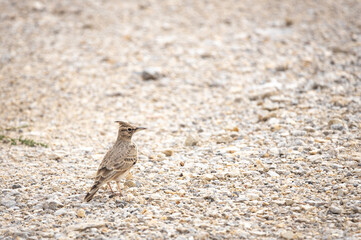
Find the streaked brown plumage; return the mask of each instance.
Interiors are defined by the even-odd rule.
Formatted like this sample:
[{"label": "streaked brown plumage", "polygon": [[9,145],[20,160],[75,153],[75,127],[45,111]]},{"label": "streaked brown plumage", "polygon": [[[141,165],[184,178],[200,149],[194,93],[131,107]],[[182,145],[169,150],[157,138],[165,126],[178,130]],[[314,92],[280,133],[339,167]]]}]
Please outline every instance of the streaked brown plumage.
[{"label": "streaked brown plumage", "polygon": [[93,197],[99,189],[99,188],[107,183],[113,193],[110,183],[112,181],[116,181],[117,187],[121,195],[121,191],[119,183],[120,179],[127,176],[127,174],[131,168],[136,164],[137,160],[137,146],[133,143],[131,139],[134,133],[141,130],[146,129],[142,127],[137,127],[128,123],[120,121],[117,121],[119,124],[118,136],[116,141],[111,149],[107,153],[103,159],[98,169],[93,186],[87,194],[84,199],[84,201],[89,202]]}]

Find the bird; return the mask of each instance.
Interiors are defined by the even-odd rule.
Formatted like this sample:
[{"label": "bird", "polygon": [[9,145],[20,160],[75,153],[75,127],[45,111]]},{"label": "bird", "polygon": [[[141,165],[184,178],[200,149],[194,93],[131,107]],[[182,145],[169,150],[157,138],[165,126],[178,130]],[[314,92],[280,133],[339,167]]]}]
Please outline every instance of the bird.
[{"label": "bird", "polygon": [[133,134],[147,128],[141,127],[137,127],[129,123],[122,121],[114,121],[119,124],[118,136],[114,144],[111,149],[107,152],[99,166],[96,175],[94,183],[89,191],[84,198],[84,202],[89,202],[103,185],[107,184],[114,195],[114,193],[110,184],[111,181],[115,181],[117,186],[118,191],[120,196],[122,195],[120,185],[120,179],[121,179],[127,176],[131,168],[137,163],[138,157],[138,152],[136,144],[132,140]]}]

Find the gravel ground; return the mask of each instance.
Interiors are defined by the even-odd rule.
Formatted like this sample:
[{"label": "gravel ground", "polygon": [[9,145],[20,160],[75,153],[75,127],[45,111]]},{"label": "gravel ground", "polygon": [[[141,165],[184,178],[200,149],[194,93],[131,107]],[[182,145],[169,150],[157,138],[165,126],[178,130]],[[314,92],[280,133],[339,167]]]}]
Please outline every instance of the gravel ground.
[{"label": "gravel ground", "polygon": [[[361,3],[356,0],[284,1],[249,0],[243,1],[80,1],[20,1],[0,0],[0,122],[2,138],[0,145],[0,233],[1,239],[89,239],[240,239],[361,239],[361,218],[361,26],[360,21]],[[99,163],[116,138],[117,130],[116,120],[124,120],[149,128],[134,137],[141,152],[140,160],[124,184],[124,196],[111,198],[108,189],[102,189],[90,203],[81,201],[91,185]],[[31,147],[18,137],[49,145]]]}]

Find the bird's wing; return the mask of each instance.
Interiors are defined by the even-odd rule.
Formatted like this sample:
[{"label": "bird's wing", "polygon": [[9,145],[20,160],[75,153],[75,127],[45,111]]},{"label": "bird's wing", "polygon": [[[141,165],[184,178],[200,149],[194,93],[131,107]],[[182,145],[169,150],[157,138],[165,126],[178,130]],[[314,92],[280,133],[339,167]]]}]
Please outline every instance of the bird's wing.
[{"label": "bird's wing", "polygon": [[134,153],[134,149],[135,148],[131,147],[126,150],[120,151],[116,149],[118,148],[112,148],[105,156],[97,171],[96,180],[102,182],[107,181],[113,178],[115,176],[113,175],[124,173],[132,167],[135,163],[137,159],[136,151],[136,149]]},{"label": "bird's wing", "polygon": [[127,151],[127,148],[123,149],[119,146],[114,145],[107,153],[104,157],[100,165],[99,166],[98,170],[102,169],[104,167],[108,167],[110,168],[113,162],[118,161],[118,159],[122,159],[126,156],[128,155],[129,151]]}]

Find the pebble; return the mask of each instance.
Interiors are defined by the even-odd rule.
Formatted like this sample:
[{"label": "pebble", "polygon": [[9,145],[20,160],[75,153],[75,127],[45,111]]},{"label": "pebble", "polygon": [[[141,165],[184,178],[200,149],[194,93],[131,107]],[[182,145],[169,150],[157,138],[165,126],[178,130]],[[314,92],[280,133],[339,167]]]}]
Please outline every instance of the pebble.
[{"label": "pebble", "polygon": [[289,206],[293,205],[294,201],[291,199],[286,199],[285,201],[285,205]]},{"label": "pebble", "polygon": [[342,120],[338,118],[333,118],[335,119],[330,120],[328,123],[329,128],[333,130],[343,130],[344,128],[344,124]]},{"label": "pebble", "polygon": [[230,136],[220,136],[216,137],[216,143],[219,144],[227,144],[233,141],[234,139]]},{"label": "pebble", "polygon": [[299,136],[297,137],[301,136],[305,136],[306,134],[306,132],[305,131],[295,130],[297,131],[293,131],[292,134],[294,136]]},{"label": "pebble", "polygon": [[163,75],[161,69],[156,67],[148,67],[141,72],[141,76],[143,80],[147,81],[152,80],[156,80],[162,77],[163,77]]},{"label": "pebble", "polygon": [[216,177],[212,174],[205,174],[201,176],[202,179],[208,181],[216,179]]},{"label": "pebble", "polygon": [[173,153],[173,150],[167,149],[168,150],[164,150],[163,152],[165,155],[165,156],[169,157],[173,155],[174,151]]},{"label": "pebble", "polygon": [[333,130],[339,130],[340,131],[344,129],[344,125],[342,124],[333,124],[329,127]]},{"label": "pebble", "polygon": [[54,212],[55,217],[56,216],[60,216],[64,215],[68,213],[68,210],[64,208],[62,208]]},{"label": "pebble", "polygon": [[52,160],[60,160],[62,158],[59,154],[53,153],[52,153],[48,155],[48,158]]},{"label": "pebble", "polygon": [[282,230],[284,231],[281,231],[280,236],[281,238],[288,239],[295,239],[297,238],[295,234],[291,231],[286,230]]},{"label": "pebble", "polygon": [[198,143],[198,137],[194,135],[190,134],[188,135],[187,135],[184,145],[187,146],[196,146]]},{"label": "pebble", "polygon": [[97,222],[89,222],[83,223],[72,225],[67,228],[67,231],[83,231],[87,229],[96,228],[100,228],[106,226],[106,224],[108,223],[99,221]]},{"label": "pebble", "polygon": [[276,178],[280,176],[279,174],[273,171],[268,171],[267,174],[272,177],[276,177]]},{"label": "pebble", "polygon": [[239,151],[239,148],[238,148],[234,146],[230,146],[230,147],[219,149],[218,151],[223,154],[228,153],[234,153]]},{"label": "pebble", "polygon": [[8,198],[4,198],[2,199],[1,200],[1,205],[6,207],[9,208],[15,207],[17,203],[15,203],[17,202],[13,200]]},{"label": "pebble", "polygon": [[302,205],[301,208],[306,211],[311,211],[309,210],[314,209],[314,207],[309,205]]},{"label": "pebble", "polygon": [[43,205],[43,209],[48,209],[55,210],[59,208],[62,208],[64,205],[59,201],[55,199],[50,199],[46,201]]},{"label": "pebble", "polygon": [[338,207],[334,205],[331,205],[329,209],[330,212],[336,214],[340,214],[342,212],[341,208]]},{"label": "pebble", "polygon": [[45,10],[45,5],[42,3],[38,1],[33,1],[31,5],[32,5],[32,9],[35,11],[41,11]]},{"label": "pebble", "polygon": [[18,189],[2,189],[2,193],[9,196],[15,196],[20,195],[20,193]]},{"label": "pebble", "polygon": [[296,139],[294,143],[295,146],[303,146],[304,144],[304,142],[300,139]]},{"label": "pebble", "polygon": [[279,88],[271,86],[263,86],[253,90],[249,92],[249,99],[251,100],[264,99],[277,94]]},{"label": "pebble", "polygon": [[159,194],[157,193],[153,193],[155,194],[150,195],[149,199],[154,200],[161,200],[162,198],[163,197]]},{"label": "pebble", "polygon": [[14,184],[13,186],[12,184],[12,189],[22,188],[23,187],[19,184]]},{"label": "pebble", "polygon": [[255,191],[250,191],[252,192],[247,192],[247,193],[246,195],[248,199],[252,201],[253,200],[255,200],[259,199],[260,195],[259,193]]},{"label": "pebble", "polygon": [[128,181],[125,182],[124,185],[130,188],[135,187],[137,187],[137,184],[133,181],[128,180]]},{"label": "pebble", "polygon": [[312,133],[317,131],[312,127],[306,127],[303,129],[307,132],[308,132]]},{"label": "pebble", "polygon": [[276,169],[276,173],[280,175],[285,175],[286,176],[290,174],[290,171],[283,169]]},{"label": "pebble", "polygon": [[352,211],[356,213],[361,213],[361,207],[354,205],[352,206],[351,207]]},{"label": "pebble", "polygon": [[76,213],[78,217],[83,218],[86,216],[85,211],[84,209],[78,209]]}]

